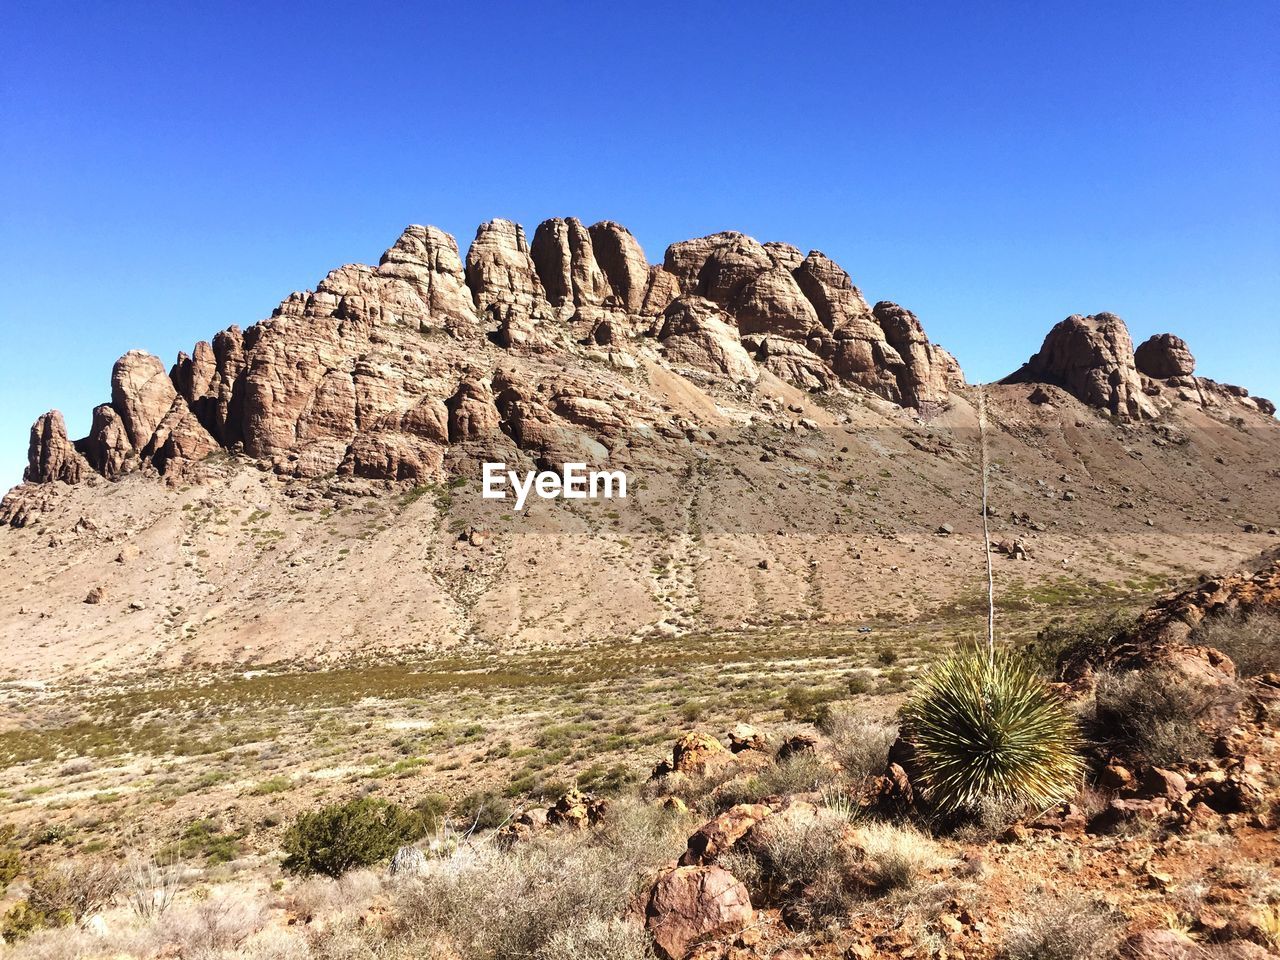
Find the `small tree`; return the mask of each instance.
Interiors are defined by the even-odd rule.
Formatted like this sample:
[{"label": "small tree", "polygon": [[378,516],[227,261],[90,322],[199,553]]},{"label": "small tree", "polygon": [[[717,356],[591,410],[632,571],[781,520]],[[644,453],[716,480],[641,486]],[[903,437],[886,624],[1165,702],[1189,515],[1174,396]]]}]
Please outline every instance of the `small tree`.
[{"label": "small tree", "polygon": [[426,825],[422,816],[381,799],[368,797],[339,804],[327,805],[313,812],[301,814],[287,832],[284,841],[285,859],[282,864],[286,871],[303,876],[320,874],[337,879],[353,868],[370,865],[389,858],[400,845],[419,839],[426,833]]}]

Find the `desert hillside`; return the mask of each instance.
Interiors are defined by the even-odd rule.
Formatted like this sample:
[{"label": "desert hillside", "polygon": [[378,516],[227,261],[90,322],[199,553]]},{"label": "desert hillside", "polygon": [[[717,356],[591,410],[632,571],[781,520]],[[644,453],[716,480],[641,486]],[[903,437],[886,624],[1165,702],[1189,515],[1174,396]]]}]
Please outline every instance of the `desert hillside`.
[{"label": "desert hillside", "polygon": [[[1280,432],[1270,403],[1197,376],[1188,345],[1166,334],[1133,348],[1123,322],[1110,314],[1065,319],[1006,383],[975,388],[909,311],[886,301],[869,306],[846,272],[819,252],[727,233],[673,244],[653,266],[625,227],[565,220],[541,223],[530,244],[516,223],[484,223],[463,260],[453,238],[432,227],[409,227],[375,266],[345,265],[244,331],[232,325],[171,365],[136,349],[119,360],[88,437],[71,442],[55,410],[33,425],[27,481],[3,500],[0,632],[12,678],[189,664],[319,662],[411,652],[533,649],[653,636],[715,636],[805,623],[850,630],[935,619],[973,608],[983,583],[977,406],[986,402],[997,582],[1004,605],[1018,609],[1106,601],[1237,564],[1273,541],[1280,518]],[[484,461],[523,471],[577,462],[626,472],[632,485],[626,500],[531,500],[524,510],[480,496]]]}]

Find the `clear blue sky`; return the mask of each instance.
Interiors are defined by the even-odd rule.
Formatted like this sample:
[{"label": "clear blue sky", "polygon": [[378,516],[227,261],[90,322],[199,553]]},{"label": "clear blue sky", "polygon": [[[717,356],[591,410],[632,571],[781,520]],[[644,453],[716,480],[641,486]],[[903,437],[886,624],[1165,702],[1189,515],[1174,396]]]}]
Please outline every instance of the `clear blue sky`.
[{"label": "clear blue sky", "polygon": [[616,219],[630,226],[655,261],[669,242],[727,228],[823,250],[841,262],[871,299],[893,299],[917,311],[932,338],[954,350],[971,380],[992,380],[1018,367],[1059,318],[1110,309],[1127,319],[1136,339],[1167,329],[1188,338],[1205,374],[1280,399],[1280,5],[1273,0],[1221,3],[686,3],[402,4],[62,3],[9,8],[0,52],[0,485],[19,479],[31,420],[50,407],[65,412],[73,438],[87,431],[91,406],[108,398],[111,363],[128,348],[145,348],[166,359],[231,323],[252,324],[292,290],[312,287],[331,266],[375,260],[408,222],[435,223],[468,243],[478,222],[501,215],[532,226],[550,215]]}]

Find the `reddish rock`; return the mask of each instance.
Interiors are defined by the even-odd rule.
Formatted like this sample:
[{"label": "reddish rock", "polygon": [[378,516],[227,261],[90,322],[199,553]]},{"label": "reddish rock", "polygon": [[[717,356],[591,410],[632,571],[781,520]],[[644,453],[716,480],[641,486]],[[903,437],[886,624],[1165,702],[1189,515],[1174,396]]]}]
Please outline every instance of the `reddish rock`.
[{"label": "reddish rock", "polygon": [[31,429],[28,450],[28,465],[24,473],[24,480],[33,483],[45,483],[60,481],[73,484],[81,481],[89,466],[68,439],[62,414],[55,410],[42,415],[36,420]]},{"label": "reddish rock", "polygon": [[772,809],[768,805],[754,803],[736,804],[706,823],[689,837],[687,850],[680,859],[680,864],[686,866],[712,863],[723,853],[729,849],[749,831],[772,814]]},{"label": "reddish rock", "polygon": [[1135,364],[1140,373],[1156,379],[1165,379],[1191,376],[1195,368],[1195,360],[1186,342],[1173,334],[1166,333],[1153,336],[1138,346],[1134,352]]},{"label": "reddish rock", "polygon": [[645,925],[652,935],[659,956],[671,960],[683,960],[699,944],[730,937],[746,928],[755,918],[746,887],[725,870],[714,866],[682,866],[661,876],[651,890],[645,909]]}]

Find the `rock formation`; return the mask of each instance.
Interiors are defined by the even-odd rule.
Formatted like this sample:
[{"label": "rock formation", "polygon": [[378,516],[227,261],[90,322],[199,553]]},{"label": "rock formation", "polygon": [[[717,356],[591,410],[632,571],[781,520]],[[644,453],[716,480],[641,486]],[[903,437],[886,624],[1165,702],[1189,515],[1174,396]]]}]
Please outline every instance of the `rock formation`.
[{"label": "rock formation", "polygon": [[1087,404],[1109,410],[1113,415],[1127,419],[1155,416],[1155,407],[1143,393],[1142,386],[1134,361],[1132,341],[1124,322],[1114,314],[1103,313],[1091,316],[1074,315],[1055,325],[1046,338],[1040,350],[1019,370],[1002,381],[1006,383],[1041,382],[1060,386]]},{"label": "rock formation", "polygon": [[1147,376],[1158,379],[1165,379],[1179,377],[1191,377],[1195,368],[1195,360],[1186,342],[1173,334],[1166,333],[1153,336],[1140,345],[1135,351],[1134,357],[1138,371]]},{"label": "rock formation", "polygon": [[[804,390],[870,394],[926,418],[943,410],[964,379],[954,357],[929,340],[915,314],[887,300],[870,307],[847,273],[825,254],[729,231],[671,244],[660,265],[650,265],[634,236],[618,223],[556,218],[538,225],[530,245],[520,224],[498,219],[480,225],[464,260],[453,237],[432,226],[409,226],[373,267],[353,263],[329,272],[313,291],[290,294],[268,318],[243,331],[234,325],[180,355],[168,372],[158,358],[136,349],[120,357],[111,376],[111,402],[95,408],[89,436],[70,443],[60,414],[46,413],[33,427],[26,478],[31,482],[77,482],[93,472],[113,480],[133,470],[175,474],[219,449],[241,453],[282,474],[306,478],[336,473],[397,481],[426,479],[479,452],[515,448],[542,459],[565,455],[596,460],[657,435],[654,405],[629,393],[621,372],[649,362],[750,403],[766,373]],[[1190,376],[1195,364],[1184,342],[1167,334],[1150,340],[1135,353],[1123,321],[1110,314],[1069,318],[1053,328],[1040,351],[1008,381],[1051,384],[1123,418],[1151,417],[1175,402],[1244,404],[1268,413],[1275,408],[1241,389]],[[459,444],[481,444],[461,458],[450,453]]]},{"label": "rock formation", "polygon": [[751,390],[765,370],[802,388],[864,390],[927,415],[946,405],[949,388],[963,381],[948,354],[929,343],[913,314],[889,304],[872,311],[845,272],[822,254],[729,232],[672,244],[661,266],[649,265],[636,238],[618,223],[556,218],[540,224],[530,245],[520,224],[496,219],[480,226],[464,260],[453,237],[431,226],[409,226],[374,266],[347,265],[330,272],[313,291],[290,294],[267,319],[243,331],[234,325],[180,354],[170,370],[144,351],[130,351],[114,366],[110,403],[96,407],[89,435],[72,444],[57,413],[46,414],[33,428],[27,480],[75,482],[92,472],[114,479],[137,468],[171,474],[221,448],[242,453],[282,473],[305,477],[337,472],[393,480],[420,480],[443,470],[451,446],[477,442],[514,445],[536,457],[602,455],[652,411],[599,382],[562,383],[552,396],[536,359],[573,355],[577,363],[602,350],[612,366],[631,369],[641,356],[670,366],[707,386]]},{"label": "rock formation", "polygon": [[[1123,420],[1153,419],[1171,408],[1175,402],[1187,402],[1206,407],[1230,404],[1248,407],[1270,416],[1275,413],[1275,405],[1263,398],[1250,397],[1248,390],[1192,376],[1196,363],[1186,342],[1170,333],[1151,337],[1135,350],[1125,322],[1113,314],[1103,313],[1092,316],[1074,315],[1054,326],[1040,349],[1023,367],[1000,382],[1008,384],[1030,383],[1060,387],[1087,405],[1103,409]],[[1047,402],[1047,394],[1034,392],[1028,397],[1035,403]]]}]

